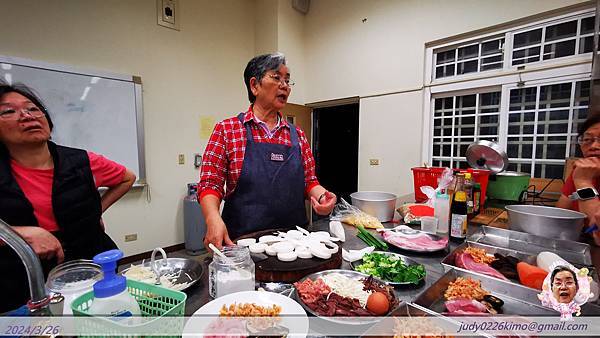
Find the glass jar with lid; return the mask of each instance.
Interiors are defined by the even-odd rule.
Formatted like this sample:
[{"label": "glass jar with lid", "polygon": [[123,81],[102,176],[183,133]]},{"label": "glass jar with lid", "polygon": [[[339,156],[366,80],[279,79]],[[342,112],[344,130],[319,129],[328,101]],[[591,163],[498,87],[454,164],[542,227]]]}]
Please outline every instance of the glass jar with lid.
[{"label": "glass jar with lid", "polygon": [[221,250],[227,258],[223,258],[218,255],[213,255],[213,260],[209,265],[209,293],[211,297],[216,298],[232,293],[242,291],[251,291],[255,290],[255,265],[251,258],[250,253],[247,247],[237,246],[226,246]]},{"label": "glass jar with lid", "polygon": [[101,267],[90,260],[85,260],[81,259],[66,262],[59,265],[52,269],[47,277],[46,288],[52,292],[60,293],[64,296],[63,315],[72,315],[71,305],[72,301],[85,293],[93,290],[93,286],[95,282],[102,279],[103,275]]}]

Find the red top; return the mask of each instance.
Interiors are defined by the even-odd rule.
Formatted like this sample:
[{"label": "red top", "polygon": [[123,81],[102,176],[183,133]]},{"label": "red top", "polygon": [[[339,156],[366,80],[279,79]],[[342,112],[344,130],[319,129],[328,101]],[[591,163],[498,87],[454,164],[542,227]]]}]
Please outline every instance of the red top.
[{"label": "red top", "polygon": [[[228,196],[234,191],[241,174],[245,151],[246,141],[245,123],[250,123],[253,139],[260,143],[264,142],[291,146],[290,125],[278,115],[279,121],[275,129],[268,133],[260,121],[254,116],[251,106],[245,114],[243,124],[239,121],[238,116],[226,119],[216,124],[208,142],[202,160],[200,179],[198,186],[198,200],[208,194],[212,194],[220,198]],[[315,172],[315,163],[310,146],[304,132],[296,125],[302,157],[305,179],[305,195],[315,186],[319,184]],[[227,193],[223,192],[225,182],[227,186]]]},{"label": "red top", "polygon": [[[17,183],[33,207],[35,216],[39,224],[39,226],[49,231],[55,231],[59,230],[52,208],[52,189],[54,169],[37,169],[24,167],[11,159],[10,163],[13,175]],[[88,151],[88,155],[93,176],[95,181],[96,187],[111,187],[117,185],[122,181],[125,174],[126,168],[123,166],[100,155]]]},{"label": "red top", "polygon": [[[566,180],[561,191],[563,195],[567,196],[568,197],[577,190],[575,186],[572,174],[570,174],[568,178]],[[572,202],[571,209],[575,211],[579,211],[578,202],[577,200],[573,201]],[[599,188],[598,182],[595,182],[594,187],[597,191]]]}]

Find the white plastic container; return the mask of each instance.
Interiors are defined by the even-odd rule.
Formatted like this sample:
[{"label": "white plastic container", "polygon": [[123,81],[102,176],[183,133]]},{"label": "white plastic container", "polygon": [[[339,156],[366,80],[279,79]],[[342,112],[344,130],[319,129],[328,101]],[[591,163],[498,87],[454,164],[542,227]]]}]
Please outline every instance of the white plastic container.
[{"label": "white plastic container", "polygon": [[128,293],[126,283],[126,278],[115,273],[118,260],[123,257],[123,252],[119,250],[112,250],[96,255],[93,259],[94,263],[99,264],[102,268],[104,278],[94,284],[94,298],[88,312],[89,314],[103,316],[108,316],[122,324],[127,325],[134,325],[139,323],[141,319],[141,313],[140,308],[135,298]]},{"label": "white plastic container", "polygon": [[76,298],[88,292],[93,290],[93,284],[102,279],[103,274],[100,266],[94,263],[90,260],[75,260],[63,263],[51,270],[47,279],[46,286],[48,291],[62,294],[64,298],[63,315],[72,315],[71,304]]},{"label": "white plastic container", "polygon": [[437,232],[441,234],[447,234],[449,230],[450,200],[448,194],[440,192],[439,191],[436,195],[434,202],[434,215],[438,220]]}]

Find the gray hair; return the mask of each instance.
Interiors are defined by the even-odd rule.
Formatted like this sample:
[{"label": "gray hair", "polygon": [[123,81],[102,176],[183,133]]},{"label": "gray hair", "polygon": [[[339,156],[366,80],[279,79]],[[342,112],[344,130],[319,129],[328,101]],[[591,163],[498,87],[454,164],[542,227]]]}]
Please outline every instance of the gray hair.
[{"label": "gray hair", "polygon": [[244,71],[244,82],[246,86],[248,94],[249,102],[254,103],[256,98],[251,90],[250,84],[250,80],[253,76],[259,81],[263,78],[267,71],[274,70],[278,70],[280,66],[286,64],[285,55],[279,52],[268,54],[259,55],[255,57],[249,61]]}]

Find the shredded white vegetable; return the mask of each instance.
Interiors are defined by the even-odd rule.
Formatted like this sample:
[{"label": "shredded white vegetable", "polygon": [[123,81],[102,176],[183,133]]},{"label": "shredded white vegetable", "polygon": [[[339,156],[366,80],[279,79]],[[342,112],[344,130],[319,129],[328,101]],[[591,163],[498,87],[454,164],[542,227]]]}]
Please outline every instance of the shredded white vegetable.
[{"label": "shredded white vegetable", "polygon": [[[149,266],[148,267],[141,265],[132,265],[124,274],[125,277],[134,280],[150,284],[154,284],[156,280],[156,276]],[[160,280],[162,286],[175,290],[181,290],[187,287],[190,283],[192,279],[186,272],[185,274],[190,280],[190,282],[175,283],[180,276],[182,271],[180,270],[175,273],[170,273],[161,275]]]},{"label": "shredded white vegetable", "polygon": [[321,277],[325,283],[330,287],[332,291],[341,296],[344,297],[354,298],[358,299],[360,303],[363,308],[366,306],[367,300],[371,292],[363,290],[364,284],[360,281],[349,278],[341,274],[337,273],[333,273]]}]

